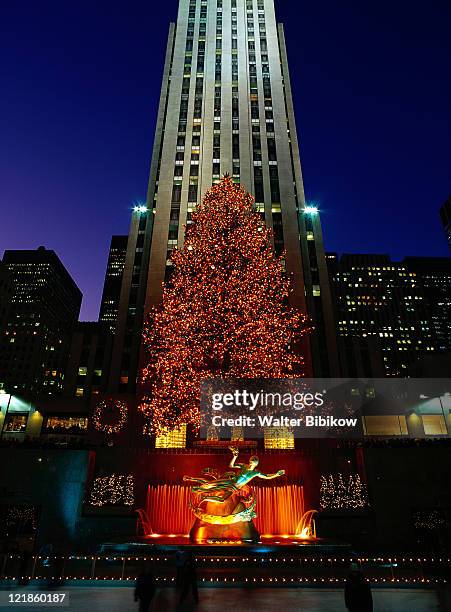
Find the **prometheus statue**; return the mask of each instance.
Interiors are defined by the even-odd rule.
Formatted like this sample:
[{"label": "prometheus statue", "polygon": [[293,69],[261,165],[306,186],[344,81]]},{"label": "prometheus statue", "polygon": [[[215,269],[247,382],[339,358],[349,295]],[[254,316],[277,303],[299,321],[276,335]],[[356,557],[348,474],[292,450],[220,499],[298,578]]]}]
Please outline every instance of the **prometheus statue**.
[{"label": "prometheus statue", "polygon": [[[209,468],[204,469],[204,477],[198,477],[184,476],[183,481],[196,483],[191,489],[192,497],[189,505],[197,520],[191,531],[191,537],[197,541],[204,540],[209,537],[214,539],[219,537],[233,539],[252,540],[259,537],[252,523],[252,519],[256,517],[255,509],[256,499],[248,485],[254,478],[271,479],[284,475],[285,471],[281,470],[273,474],[264,474],[257,469],[259,461],[258,456],[251,456],[248,464],[236,463],[239,453],[238,449],[232,446],[230,449],[233,455],[229,465],[234,470],[219,475]],[[205,524],[216,527],[237,524],[233,532],[210,533],[210,529]],[[248,527],[243,526],[247,523]]]}]

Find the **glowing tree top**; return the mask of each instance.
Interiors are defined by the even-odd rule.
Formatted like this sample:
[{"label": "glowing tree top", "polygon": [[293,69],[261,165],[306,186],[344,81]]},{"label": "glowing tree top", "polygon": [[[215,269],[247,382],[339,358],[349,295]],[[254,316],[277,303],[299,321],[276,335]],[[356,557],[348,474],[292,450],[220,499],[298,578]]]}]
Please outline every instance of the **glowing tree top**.
[{"label": "glowing tree top", "polygon": [[284,273],[283,254],[279,259],[274,255],[271,232],[254,209],[253,198],[227,176],[209,190],[194,214],[186,232],[184,248],[174,250],[171,257],[174,269],[169,282],[165,282],[161,307],[151,312],[144,328],[143,340],[149,361],[142,373],[143,399],[140,407],[149,420],[147,431],[158,434],[165,428],[174,429],[186,422],[199,427],[200,381],[212,377],[261,378],[279,378],[302,375],[302,357],[292,348],[304,332],[305,316],[288,306],[290,284]]}]

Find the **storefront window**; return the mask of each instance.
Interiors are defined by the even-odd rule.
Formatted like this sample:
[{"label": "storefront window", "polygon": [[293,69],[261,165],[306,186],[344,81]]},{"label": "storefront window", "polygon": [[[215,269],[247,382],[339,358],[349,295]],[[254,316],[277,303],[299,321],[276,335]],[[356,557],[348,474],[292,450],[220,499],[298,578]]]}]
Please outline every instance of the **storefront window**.
[{"label": "storefront window", "polygon": [[364,425],[365,435],[372,436],[370,435],[381,436],[390,436],[407,435],[408,432],[404,415],[390,415],[380,416],[372,415],[363,417]]},{"label": "storefront window", "polygon": [[445,422],[443,415],[423,415],[422,417],[425,434],[430,436],[443,435],[447,435],[447,430]]},{"label": "storefront window", "polygon": [[71,435],[78,435],[83,434],[86,432],[88,425],[88,417],[66,416],[48,416],[44,431],[48,433]]},{"label": "storefront window", "polygon": [[28,415],[26,414],[8,414],[6,418],[5,426],[4,428],[4,432],[13,432],[17,433],[21,432],[25,432],[26,428]]}]

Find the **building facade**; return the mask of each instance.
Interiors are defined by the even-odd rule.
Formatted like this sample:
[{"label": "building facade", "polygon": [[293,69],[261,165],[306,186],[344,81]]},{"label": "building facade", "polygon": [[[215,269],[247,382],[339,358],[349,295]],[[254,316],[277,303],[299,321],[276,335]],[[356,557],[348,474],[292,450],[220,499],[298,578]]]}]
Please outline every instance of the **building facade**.
[{"label": "building facade", "polygon": [[[140,332],[145,314],[162,299],[162,284],[171,268],[171,252],[174,247],[183,245],[185,226],[190,223],[192,211],[210,186],[227,172],[255,197],[256,207],[274,233],[274,247],[277,254],[285,251],[286,269],[293,281],[292,305],[306,311],[316,328],[305,347],[309,373],[324,376],[337,374],[338,368],[332,309],[319,215],[315,207],[306,206],[283,26],[276,22],[273,0],[180,0],[176,24],[170,26],[153,152],[146,207],[139,207],[133,217],[128,246],[112,366],[111,391],[132,390],[136,382]],[[142,231],[137,241],[134,235]]]},{"label": "building facade", "polygon": [[113,334],[117,324],[120,296],[122,281],[126,258],[128,237],[126,236],[114,235],[111,239],[102,295],[99,316],[99,321],[108,325]]},{"label": "building facade", "polygon": [[54,251],[40,247],[36,250],[9,250],[4,253],[3,262],[12,280],[13,287],[9,313],[1,331],[0,364],[0,381],[10,393],[38,395],[52,395],[62,392],[72,330],[77,322],[82,298],[81,292]]},{"label": "building facade", "polygon": [[12,278],[5,265],[0,260],[0,330],[4,330],[8,319],[11,303],[13,292],[13,287]]},{"label": "building facade", "polygon": [[83,398],[89,400],[91,396],[106,391],[107,387],[113,337],[110,327],[110,323],[96,322],[78,322],[72,335],[65,378],[64,392],[67,397]]},{"label": "building facade", "polygon": [[389,256],[365,254],[344,255],[340,258],[329,253],[327,258],[334,298],[336,324],[342,376],[379,377],[386,376],[403,377],[408,376],[411,369],[418,361],[437,354],[451,352],[450,336],[451,332],[451,293],[450,284],[451,258],[406,257],[402,262],[393,262]]},{"label": "building facade", "polygon": [[405,257],[402,263],[410,273],[415,274],[417,281],[421,286],[434,339],[435,353],[451,353],[451,257]]},{"label": "building facade", "polygon": [[450,195],[443,205],[440,210],[440,216],[442,225],[448,245],[451,250],[451,197]]}]

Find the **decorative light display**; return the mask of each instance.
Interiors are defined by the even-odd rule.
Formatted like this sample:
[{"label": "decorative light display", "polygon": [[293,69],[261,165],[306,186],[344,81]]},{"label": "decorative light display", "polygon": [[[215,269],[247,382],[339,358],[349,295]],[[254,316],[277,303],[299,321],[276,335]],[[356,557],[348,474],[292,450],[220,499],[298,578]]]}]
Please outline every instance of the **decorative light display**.
[{"label": "decorative light display", "polygon": [[287,427],[268,427],[264,429],[264,445],[266,449],[282,449],[287,450],[295,448],[294,433]]},{"label": "decorative light display", "polygon": [[446,520],[444,516],[442,511],[436,509],[434,510],[430,510],[418,511],[414,513],[414,525],[415,529],[432,531],[437,530],[445,526]]},{"label": "decorative light display", "polygon": [[0,537],[11,537],[12,534],[22,534],[35,532],[37,528],[37,510],[35,506],[21,505],[12,505],[7,506],[5,515],[2,519],[0,526]]},{"label": "decorative light display", "polygon": [[109,398],[102,401],[98,404],[93,415],[93,422],[96,430],[100,431],[109,435],[119,433],[124,427],[127,421],[128,415],[127,403]]},{"label": "decorative light display", "polygon": [[326,476],[322,475],[320,481],[320,506],[322,510],[335,509],[362,509],[369,506],[368,494],[366,485],[361,479],[360,474],[351,474],[346,478],[341,474],[336,475],[330,474]]},{"label": "decorative light display", "polygon": [[272,233],[255,210],[252,196],[227,176],[210,189],[192,217],[192,223],[187,227],[184,247],[173,251],[171,258],[174,268],[171,278],[164,285],[162,305],[151,312],[144,326],[143,343],[148,355],[148,364],[143,370],[141,380],[143,398],[140,408],[147,418],[145,433],[158,435],[164,428],[175,429],[185,422],[199,428],[200,380],[212,377],[265,378],[286,378],[302,374],[303,360],[295,346],[307,329],[305,316],[287,305],[291,284],[284,272],[283,254],[277,258],[273,252]]},{"label": "decorative light display", "polygon": [[155,448],[186,448],[186,424],[182,424],[181,426],[177,428],[172,430],[166,429],[161,430],[160,434],[156,437],[155,444]]},{"label": "decorative light display", "polygon": [[101,507],[106,506],[132,506],[134,503],[134,479],[132,475],[119,475],[113,474],[109,476],[95,478],[89,498],[89,505]]}]

